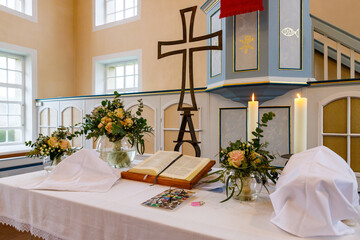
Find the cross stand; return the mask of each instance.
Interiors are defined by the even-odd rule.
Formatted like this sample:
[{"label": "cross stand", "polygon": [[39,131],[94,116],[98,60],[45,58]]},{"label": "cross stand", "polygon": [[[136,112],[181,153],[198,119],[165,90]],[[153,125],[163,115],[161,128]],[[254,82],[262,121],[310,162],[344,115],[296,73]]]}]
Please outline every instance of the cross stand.
[{"label": "cross stand", "polygon": [[[201,142],[198,142],[196,136],[194,127],[191,116],[193,116],[193,115],[190,110],[184,110],[184,111],[181,115],[183,116],[179,132],[178,138],[175,142],[176,144],[174,150],[175,151],[179,151],[181,146],[184,142],[190,143],[194,148],[195,150],[196,157],[200,157],[201,155],[201,151],[199,145],[197,145]],[[185,132],[189,132],[191,137],[191,140],[184,140],[184,134]],[[186,130],[186,124],[188,124],[190,130]]]},{"label": "cross stand", "polygon": [[[182,116],[183,116],[177,141],[174,150],[179,151],[182,144],[186,142],[191,144],[195,148],[196,157],[200,157],[201,151],[196,136],[191,116],[192,116],[191,111],[197,111],[197,108],[194,90],[193,69],[193,56],[194,52],[210,50],[222,50],[222,30],[210,34],[196,37],[194,37],[194,23],[197,6],[192,7],[180,10],[180,13],[182,21],[183,39],[172,41],[162,41],[158,42],[158,59],[160,59],[168,56],[182,54],[182,78],[180,98],[177,111],[183,111]],[[216,45],[211,45],[209,46],[205,45],[198,47],[180,49],[162,53],[162,47],[165,46],[177,45],[196,42],[204,40],[211,40],[216,38],[218,40]],[[189,59],[189,83],[192,106],[188,107],[183,106],[185,92],[186,80],[186,68],[187,56]],[[191,12],[189,32],[189,36],[187,35],[187,31],[185,13]],[[189,132],[191,136],[191,140],[184,140],[184,132]],[[189,127],[189,130],[186,130],[186,123]]]}]

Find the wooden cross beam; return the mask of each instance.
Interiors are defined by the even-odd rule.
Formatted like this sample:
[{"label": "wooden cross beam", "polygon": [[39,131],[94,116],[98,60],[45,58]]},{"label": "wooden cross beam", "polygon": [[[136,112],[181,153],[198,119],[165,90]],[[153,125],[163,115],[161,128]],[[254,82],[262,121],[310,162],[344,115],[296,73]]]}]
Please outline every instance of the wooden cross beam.
[{"label": "wooden cross beam", "polygon": [[[198,111],[197,107],[194,90],[193,67],[193,53],[198,51],[215,50],[222,50],[222,31],[220,31],[210,34],[197,37],[194,37],[194,25],[195,17],[197,6],[192,7],[180,10],[180,13],[182,21],[183,38],[181,40],[169,41],[162,41],[158,42],[158,59],[173,55],[182,54],[182,80],[180,98],[178,107],[178,111],[183,111],[182,116],[183,116],[178,136],[174,150],[179,152],[181,145],[185,142],[190,143],[194,147],[196,156],[199,157],[201,156],[201,151],[199,145],[200,142],[197,141],[195,131],[192,120],[192,116],[191,111]],[[204,45],[199,47],[185,48],[167,52],[163,53],[161,48],[164,46],[174,45],[178,45],[186,43],[197,42],[205,40],[209,40],[216,37],[218,38],[217,45],[213,46]],[[186,80],[186,72],[187,52],[189,52],[189,82],[192,107],[184,107],[183,104],[185,92]],[[191,15],[189,31],[189,36],[187,36],[187,30],[185,13],[191,12]],[[189,131],[192,140],[184,140],[184,134]],[[190,130],[186,130],[186,126],[187,124]]]},{"label": "wooden cross beam", "polygon": [[[210,34],[197,37],[194,37],[194,25],[195,17],[197,6],[192,7],[180,10],[180,13],[182,21],[182,25],[183,37],[181,40],[169,41],[158,41],[158,59],[173,55],[182,54],[182,78],[181,91],[179,103],[178,107],[178,111],[190,110],[191,111],[198,111],[197,107],[196,102],[194,91],[193,66],[193,56],[194,52],[210,50],[222,50],[222,31],[215,32]],[[187,48],[180,49],[168,52],[162,53],[162,46],[178,45],[190,42],[197,42],[214,38],[216,37],[218,38],[217,45],[213,46],[204,45],[199,47]],[[186,78],[186,71],[187,51],[189,51],[189,82],[192,105],[191,107],[183,107],[184,96],[185,92]],[[185,13],[191,12],[191,15],[189,31],[189,37],[187,35],[187,30]],[[189,40],[187,42],[187,36]]]}]

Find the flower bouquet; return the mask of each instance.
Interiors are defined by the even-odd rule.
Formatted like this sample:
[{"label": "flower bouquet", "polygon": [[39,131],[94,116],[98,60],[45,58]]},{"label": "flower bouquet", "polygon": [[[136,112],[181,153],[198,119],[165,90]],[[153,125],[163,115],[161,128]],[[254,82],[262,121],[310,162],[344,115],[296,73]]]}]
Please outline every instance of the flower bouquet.
[{"label": "flower bouquet", "polygon": [[[51,136],[44,136],[43,134],[39,134],[39,136],[35,142],[29,141],[24,143],[33,149],[25,156],[32,157],[37,157],[43,159],[45,168],[46,171],[51,171],[54,166],[61,162],[63,156],[67,155],[71,155],[72,153],[76,152],[76,148],[72,148],[69,141],[74,135],[70,133],[69,128],[63,127],[59,127],[56,131],[51,134]],[[46,163],[49,163],[50,166],[45,166]]]},{"label": "flower bouquet", "polygon": [[221,202],[227,201],[232,197],[244,201],[255,200],[261,189],[267,181],[269,179],[276,184],[277,171],[283,168],[269,165],[275,157],[266,150],[268,143],[260,143],[260,139],[264,136],[260,134],[263,132],[262,127],[266,127],[268,121],[272,120],[275,115],[273,112],[263,114],[261,122],[254,132],[252,132],[255,138],[250,141],[244,142],[238,140],[235,142],[230,142],[230,145],[226,148],[220,150],[220,162],[223,169],[209,174],[207,175],[218,175],[215,179],[208,181],[207,183],[221,181],[225,183],[226,194],[227,198]]},{"label": "flower bouquet", "polygon": [[[114,167],[128,167],[135,156],[135,147],[139,153],[143,154],[145,150],[144,138],[144,133],[152,133],[153,129],[147,125],[147,121],[141,115],[144,106],[142,100],[138,100],[139,106],[134,116],[130,110],[125,110],[124,105],[120,98],[120,95],[115,91],[115,97],[112,101],[104,100],[101,105],[92,111],[92,113],[85,116],[85,121],[81,125],[81,131],[76,133],[85,134],[87,139],[95,138],[96,141],[99,138],[97,149],[100,153],[100,157]],[[109,149],[109,142],[111,146]]]}]

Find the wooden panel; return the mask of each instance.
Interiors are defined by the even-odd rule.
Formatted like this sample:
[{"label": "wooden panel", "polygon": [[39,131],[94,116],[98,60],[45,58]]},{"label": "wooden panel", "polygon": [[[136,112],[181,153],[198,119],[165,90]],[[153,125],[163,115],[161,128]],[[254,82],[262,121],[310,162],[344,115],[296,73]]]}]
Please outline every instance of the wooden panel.
[{"label": "wooden panel", "polygon": [[351,98],[351,133],[355,133],[359,134],[360,132],[360,98]]},{"label": "wooden panel", "polygon": [[352,137],[351,140],[351,158],[350,165],[353,171],[356,172],[360,172],[360,137]]},{"label": "wooden panel", "polygon": [[329,148],[335,152],[339,155],[345,160],[347,160],[347,139],[346,137],[332,136],[324,136],[323,141],[323,145]]},{"label": "wooden panel", "polygon": [[347,100],[346,98],[342,98],[334,101],[325,106],[324,105],[323,116],[323,129],[324,133],[347,133]]},{"label": "wooden panel", "polygon": [[62,113],[62,126],[66,126],[67,127],[72,125],[72,107],[69,107],[65,109]]},{"label": "wooden panel", "polygon": [[164,110],[164,128],[179,128],[180,126],[180,120],[179,113],[177,110],[178,105],[176,104],[174,104]]},{"label": "wooden panel", "polygon": [[40,113],[40,125],[43,126],[48,126],[49,122],[48,119],[48,115],[49,109],[47,108],[45,109],[43,109]]}]

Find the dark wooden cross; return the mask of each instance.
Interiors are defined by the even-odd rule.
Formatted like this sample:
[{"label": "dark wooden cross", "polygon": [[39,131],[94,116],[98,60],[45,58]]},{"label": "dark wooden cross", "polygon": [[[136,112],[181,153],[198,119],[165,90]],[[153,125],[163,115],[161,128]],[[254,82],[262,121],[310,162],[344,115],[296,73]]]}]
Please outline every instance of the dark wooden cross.
[{"label": "dark wooden cross", "polygon": [[[180,98],[178,107],[178,111],[183,111],[182,117],[183,116],[177,141],[173,141],[177,143],[174,150],[179,151],[180,147],[184,142],[188,142],[194,147],[195,151],[197,157],[200,157],[201,153],[199,145],[200,142],[197,141],[195,131],[191,117],[192,116],[191,111],[198,111],[197,107],[194,90],[193,67],[193,53],[198,51],[213,50],[222,50],[222,31],[215,32],[210,34],[197,37],[194,37],[193,33],[194,29],[195,13],[196,15],[197,6],[192,7],[180,10],[180,13],[182,21],[183,38],[181,40],[169,41],[158,41],[158,59],[160,59],[168,56],[182,54],[182,80]],[[162,46],[178,45],[188,43],[211,39],[216,37],[218,38],[217,45],[213,46],[204,45],[199,47],[185,48],[167,52],[163,53],[162,50]],[[189,52],[188,56],[189,58],[189,78],[190,94],[191,98],[192,106],[188,107],[184,107],[183,104],[185,92],[186,80],[186,72],[187,52]],[[187,34],[187,30],[185,13],[191,12],[191,15],[189,31],[189,37]],[[183,140],[185,132],[189,132],[191,136],[191,140]],[[190,125],[189,126],[189,130],[186,130],[186,124]]]}]

